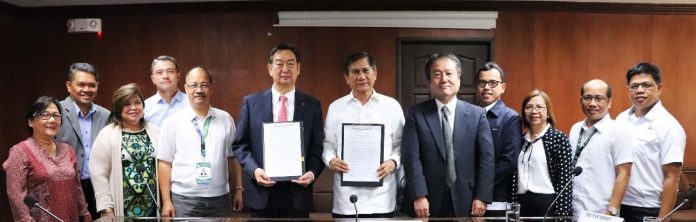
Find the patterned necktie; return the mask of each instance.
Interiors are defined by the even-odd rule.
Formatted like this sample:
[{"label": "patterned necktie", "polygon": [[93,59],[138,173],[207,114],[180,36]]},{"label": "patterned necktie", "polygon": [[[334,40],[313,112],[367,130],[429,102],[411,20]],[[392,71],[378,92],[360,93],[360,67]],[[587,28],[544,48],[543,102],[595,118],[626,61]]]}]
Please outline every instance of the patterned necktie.
[{"label": "patterned necktie", "polygon": [[451,188],[457,179],[455,164],[453,150],[453,143],[452,138],[453,132],[452,128],[449,123],[449,118],[448,116],[449,110],[447,106],[442,106],[442,128],[444,143],[445,145],[447,170],[446,179],[446,185]]},{"label": "patterned necktie", "polygon": [[284,122],[288,121],[288,116],[286,104],[288,98],[283,95],[280,96],[280,101],[281,105],[278,116],[278,122]]}]

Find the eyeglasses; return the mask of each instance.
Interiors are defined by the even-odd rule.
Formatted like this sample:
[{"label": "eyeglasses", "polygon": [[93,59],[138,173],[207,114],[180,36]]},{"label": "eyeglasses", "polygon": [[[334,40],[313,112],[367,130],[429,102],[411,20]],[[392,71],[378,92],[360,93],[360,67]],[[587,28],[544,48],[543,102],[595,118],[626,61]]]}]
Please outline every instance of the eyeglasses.
[{"label": "eyeglasses", "polygon": [[477,82],[477,86],[481,88],[485,87],[487,83],[491,88],[494,88],[498,86],[500,82],[501,84],[502,82],[503,81],[491,80],[488,81],[484,80],[480,80]]},{"label": "eyeglasses", "polygon": [[633,91],[638,90],[639,87],[641,87],[646,90],[651,89],[655,86],[655,84],[650,82],[643,82],[641,83],[633,83],[628,85],[629,89]]},{"label": "eyeglasses", "polygon": [[598,95],[594,96],[590,95],[586,95],[581,98],[583,102],[588,103],[589,103],[593,100],[597,102],[597,103],[601,103],[607,100],[607,98],[606,96]]},{"label": "eyeglasses", "polygon": [[49,120],[52,116],[54,119],[55,120],[61,120],[62,114],[58,113],[53,113],[43,112],[39,114],[35,114],[34,117],[38,117],[43,120]]},{"label": "eyeglasses", "polygon": [[209,89],[211,85],[209,84],[201,84],[199,85],[195,83],[191,83],[193,84],[185,84],[186,86],[195,90],[195,89],[200,88],[203,90],[207,90]]},{"label": "eyeglasses", "polygon": [[525,112],[530,112],[534,110],[536,110],[540,112],[545,111],[547,107],[539,105],[535,106],[532,105],[528,106],[527,106],[524,108]]}]

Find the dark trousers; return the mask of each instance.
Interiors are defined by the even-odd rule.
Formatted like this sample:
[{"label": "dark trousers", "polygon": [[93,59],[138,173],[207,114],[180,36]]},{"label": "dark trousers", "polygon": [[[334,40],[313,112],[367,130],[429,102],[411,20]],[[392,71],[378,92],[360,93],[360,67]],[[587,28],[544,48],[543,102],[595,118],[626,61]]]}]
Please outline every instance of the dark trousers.
[{"label": "dark trousers", "polygon": [[[454,208],[451,196],[451,191],[449,188],[445,188],[442,192],[442,200],[438,202],[434,202],[432,198],[428,198],[429,204],[429,208],[430,217],[455,217]],[[408,215],[411,217],[417,217],[414,208],[415,198],[411,196],[408,192],[404,192],[403,202],[401,205],[401,213]],[[407,188],[403,190],[409,190]]]},{"label": "dark trousers", "polygon": [[291,182],[287,182],[278,182],[270,189],[269,194],[269,198],[265,208],[263,209],[253,209],[250,216],[257,218],[309,218],[309,209],[301,210],[297,210],[293,203],[292,194],[292,189],[293,184]]},{"label": "dark trousers", "polygon": [[486,210],[484,217],[505,217],[506,215],[506,210]]},{"label": "dark trousers", "polygon": [[455,217],[455,213],[452,199],[451,194],[451,189],[447,188],[443,191],[443,195],[441,203],[436,203],[430,202],[430,201],[433,201],[429,199],[430,205],[430,217]]},{"label": "dark trousers", "polygon": [[[381,214],[377,213],[379,214],[358,214],[358,217],[361,218],[393,218],[393,213],[385,213]],[[332,217],[335,218],[355,218],[355,215],[347,215],[332,213]]]},{"label": "dark trousers", "polygon": [[81,180],[81,184],[85,200],[88,206],[88,210],[91,215],[92,218],[95,219],[100,217],[96,210],[96,203],[94,190],[90,179],[85,179],[87,180]]},{"label": "dark trousers", "polygon": [[[520,216],[525,217],[543,217],[555,197],[555,194],[539,194],[528,192],[527,193],[519,195],[520,211]],[[553,209],[551,209],[548,216],[554,216]]]},{"label": "dark trousers", "polygon": [[643,221],[643,217],[648,216],[652,216],[657,217],[659,213],[660,208],[648,208],[625,205],[622,204],[620,210],[620,217],[624,218],[625,222],[641,222]]}]

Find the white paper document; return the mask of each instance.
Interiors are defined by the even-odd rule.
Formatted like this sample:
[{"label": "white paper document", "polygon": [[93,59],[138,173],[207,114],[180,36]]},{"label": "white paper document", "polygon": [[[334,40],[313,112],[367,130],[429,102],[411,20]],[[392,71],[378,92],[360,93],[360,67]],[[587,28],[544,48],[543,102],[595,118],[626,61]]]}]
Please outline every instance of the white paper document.
[{"label": "white paper document", "polygon": [[377,170],[382,162],[383,156],[383,140],[384,124],[343,124],[343,139],[342,158],[348,165],[350,169],[348,173],[343,173],[342,184],[357,182],[358,184],[351,185],[358,185],[362,182],[373,183],[372,186],[381,186],[381,181],[377,175]]},{"label": "white paper document", "polygon": [[614,216],[610,216],[598,213],[591,212],[587,211],[583,211],[579,217],[578,222],[623,222],[624,220],[623,218]]},{"label": "white paper document", "polygon": [[276,181],[285,181],[295,179],[303,174],[304,168],[304,163],[302,149],[302,129],[301,122],[282,122],[280,123],[264,123],[263,128],[264,158],[264,170],[267,176]]}]

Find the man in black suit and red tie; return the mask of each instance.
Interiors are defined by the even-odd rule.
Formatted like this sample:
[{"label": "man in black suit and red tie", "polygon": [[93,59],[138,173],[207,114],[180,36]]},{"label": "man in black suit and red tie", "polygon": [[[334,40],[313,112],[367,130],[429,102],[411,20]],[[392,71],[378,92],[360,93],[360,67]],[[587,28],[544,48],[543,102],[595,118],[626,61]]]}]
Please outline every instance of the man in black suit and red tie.
[{"label": "man in black suit and red tie", "polygon": [[435,98],[410,107],[403,133],[402,146],[402,160],[405,170],[408,196],[413,199],[413,209],[412,216],[425,217],[457,217],[484,216],[486,209],[486,204],[492,201],[495,168],[491,133],[484,109],[457,99],[461,75],[461,63],[456,55],[449,53],[432,55],[425,68],[425,74],[430,83],[431,93]]},{"label": "man in black suit and red tie", "polygon": [[[299,51],[293,46],[286,44],[280,44],[271,50],[267,67],[269,74],[273,80],[272,88],[260,92],[245,96],[240,113],[233,149],[242,167],[244,174],[244,203],[252,209],[252,216],[268,218],[307,218],[312,205],[312,184],[321,173],[324,167],[322,159],[324,133],[323,128],[321,105],[318,100],[295,89],[295,84],[301,68]],[[304,136],[303,149],[306,172],[296,180],[273,182],[264,171],[263,152],[263,123],[272,122],[284,122],[286,121],[298,121],[302,122]]]}]

